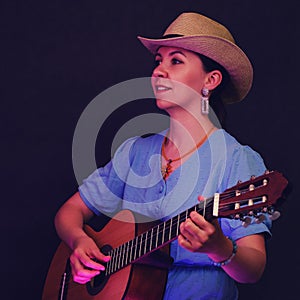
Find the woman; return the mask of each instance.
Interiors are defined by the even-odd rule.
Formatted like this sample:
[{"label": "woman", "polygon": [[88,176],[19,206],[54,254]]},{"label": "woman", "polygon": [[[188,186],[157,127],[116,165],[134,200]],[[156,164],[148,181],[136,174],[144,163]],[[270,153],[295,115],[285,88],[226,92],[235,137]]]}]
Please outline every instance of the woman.
[{"label": "woman", "polygon": [[[83,283],[87,282],[104,270],[104,264],[111,258],[101,253],[93,240],[86,235],[82,225],[94,215],[113,214],[122,209],[129,209],[155,219],[166,220],[191,207],[201,200],[236,184],[239,180],[244,181],[262,174],[266,168],[260,155],[247,146],[243,146],[218,125],[209,104],[214,105],[217,115],[222,116],[222,105],[240,101],[247,95],[252,83],[252,67],[245,53],[237,46],[228,30],[220,24],[198,13],[183,13],[171,23],[161,39],[138,38],[155,56],[156,66],[152,75],[152,84],[158,107],[166,111],[170,117],[170,125],[167,131],[145,138],[134,137],[126,141],[120,146],[111,162],[91,174],[79,188],[79,192],[73,196],[61,207],[56,216],[55,221],[58,234],[72,250],[70,258],[74,282]],[[164,299],[236,299],[238,294],[235,282],[247,283],[256,282],[262,275],[266,262],[265,237],[269,235],[270,221],[267,215],[263,223],[252,222],[245,228],[241,220],[217,219],[210,221],[195,211],[180,226],[180,233],[177,240],[172,242],[171,252],[174,262],[169,271]]]}]

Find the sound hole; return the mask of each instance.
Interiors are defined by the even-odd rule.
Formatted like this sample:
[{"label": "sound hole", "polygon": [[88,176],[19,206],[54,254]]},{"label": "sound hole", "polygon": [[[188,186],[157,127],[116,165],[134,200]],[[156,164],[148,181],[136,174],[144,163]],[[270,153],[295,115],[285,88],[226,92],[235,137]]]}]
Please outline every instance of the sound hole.
[{"label": "sound hole", "polygon": [[[97,294],[103,289],[107,282],[110,276],[105,274],[105,272],[106,271],[102,272],[97,276],[95,277],[88,283],[86,285],[87,290],[90,295],[95,295]],[[103,254],[108,255],[109,251],[111,251],[113,248],[109,245],[105,245],[100,249]],[[103,264],[106,268],[106,263],[100,263]]]}]

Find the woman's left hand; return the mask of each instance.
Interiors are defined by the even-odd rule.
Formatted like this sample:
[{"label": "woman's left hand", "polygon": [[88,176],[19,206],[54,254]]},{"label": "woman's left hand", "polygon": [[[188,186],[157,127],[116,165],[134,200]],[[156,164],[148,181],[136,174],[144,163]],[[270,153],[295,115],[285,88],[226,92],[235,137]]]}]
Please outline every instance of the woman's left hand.
[{"label": "woman's left hand", "polygon": [[180,234],[178,237],[178,243],[184,248],[192,252],[214,253],[218,248],[222,247],[222,243],[227,243],[226,238],[223,233],[220,227],[217,219],[213,220],[212,222],[208,222],[205,218],[198,213],[193,211],[188,219],[180,225]]},{"label": "woman's left hand", "polygon": [[[232,256],[233,250],[233,243],[224,235],[217,219],[215,219],[209,222],[202,216],[193,210],[188,219],[180,225],[180,234],[178,237],[178,242],[180,246],[192,252],[197,252],[206,253],[211,260],[215,262],[222,262],[227,260]],[[262,276],[266,263],[265,238],[263,234],[253,234],[241,238],[237,240],[238,250],[233,260],[231,260],[229,264],[224,265],[223,268],[228,275],[238,282],[245,283],[252,283],[257,281]]]}]

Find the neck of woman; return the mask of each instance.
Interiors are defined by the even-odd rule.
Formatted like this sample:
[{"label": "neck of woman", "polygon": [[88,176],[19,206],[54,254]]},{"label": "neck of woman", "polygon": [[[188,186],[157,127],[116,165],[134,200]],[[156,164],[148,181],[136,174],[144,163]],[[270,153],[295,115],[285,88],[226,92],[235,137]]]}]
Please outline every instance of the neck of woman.
[{"label": "neck of woman", "polygon": [[202,116],[198,118],[194,117],[188,117],[190,118],[184,117],[179,119],[177,118],[170,118],[170,126],[165,146],[166,148],[170,147],[170,148],[174,147],[182,152],[188,151],[196,145],[208,135],[212,133],[216,129],[212,123],[207,116]]}]

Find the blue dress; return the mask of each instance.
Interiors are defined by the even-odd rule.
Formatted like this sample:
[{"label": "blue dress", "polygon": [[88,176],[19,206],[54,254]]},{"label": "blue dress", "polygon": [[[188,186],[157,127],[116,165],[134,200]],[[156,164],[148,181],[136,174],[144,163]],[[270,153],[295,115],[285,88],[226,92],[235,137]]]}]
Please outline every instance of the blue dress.
[{"label": "blue dress", "polygon": [[[80,195],[87,206],[97,215],[105,214],[111,216],[123,209],[128,209],[156,220],[160,219],[164,221],[197,204],[199,195],[210,197],[217,192],[222,192],[228,188],[237,184],[239,180],[244,181],[249,180],[252,175],[258,176],[264,173],[266,169],[265,165],[260,155],[248,146],[241,145],[237,140],[221,128],[210,135],[209,139],[186,161],[170,175],[166,181],[161,176],[161,147],[165,133],[157,134],[145,138],[135,137],[127,140],[119,147],[111,161],[105,166],[92,173],[79,188]],[[178,245],[176,239],[171,245],[171,255],[174,259],[174,263],[169,272],[164,299],[238,299],[238,292],[234,281],[225,273],[222,268],[213,266],[211,261],[206,254],[189,252]],[[258,224],[254,222],[245,228],[240,220],[220,218],[219,222],[225,235],[229,236],[235,240],[248,235],[259,233],[270,235],[271,222],[268,217],[263,223]]]}]

